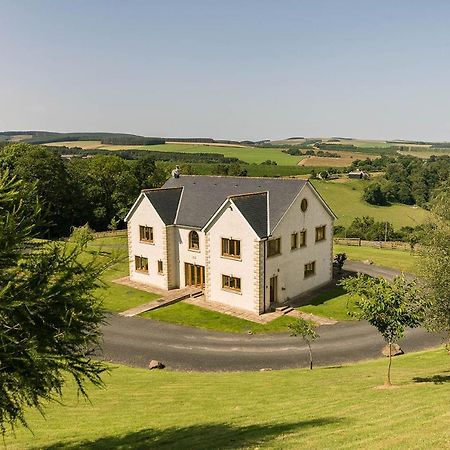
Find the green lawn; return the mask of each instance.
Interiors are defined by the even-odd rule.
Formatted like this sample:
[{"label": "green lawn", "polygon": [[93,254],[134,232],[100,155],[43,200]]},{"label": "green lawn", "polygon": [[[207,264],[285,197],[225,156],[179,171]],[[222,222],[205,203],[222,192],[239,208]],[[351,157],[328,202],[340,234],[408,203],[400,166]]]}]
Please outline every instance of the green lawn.
[{"label": "green lawn", "polygon": [[363,190],[366,185],[366,181],[355,180],[345,183],[340,183],[331,181],[325,182],[326,181],[313,180],[313,184],[338,217],[336,221],[336,225],[349,226],[355,217],[371,216],[380,221],[390,221],[396,229],[405,226],[414,226],[424,222],[428,216],[428,212],[421,208],[400,204],[396,204],[389,206],[379,206],[371,205],[361,199]]},{"label": "green lawn", "polygon": [[355,320],[355,318],[349,315],[347,311],[355,311],[354,301],[351,300],[342,287],[335,287],[324,293],[319,295],[308,304],[297,308],[300,311],[320,316],[326,317],[340,321],[345,320]]},{"label": "green lawn", "polygon": [[112,265],[103,275],[101,279],[104,282],[105,286],[97,291],[96,295],[103,300],[103,305],[106,310],[117,312],[121,312],[133,307],[156,300],[160,296],[158,295],[142,291],[114,283],[113,280],[123,277],[128,275],[128,257],[127,236],[120,236],[118,237],[105,237],[96,239],[89,244],[88,251],[100,252],[106,258],[114,254],[119,260],[116,264]]},{"label": "green lawn", "polygon": [[354,448],[377,449],[448,448],[450,443],[449,374],[449,356],[442,350],[398,356],[393,360],[393,382],[398,385],[397,389],[381,390],[373,388],[383,383],[387,361],[383,359],[352,365],[304,370],[228,373],[189,373],[135,369],[119,366],[113,369],[110,376],[105,376],[106,389],[90,389],[91,404],[77,397],[74,384],[70,383],[64,391],[63,404],[52,404],[46,408],[46,421],[35,410],[26,414],[35,435],[20,426],[15,435],[8,434],[5,442],[7,450],[44,449],[172,449],[237,449],[246,448],[295,449]]},{"label": "green lawn", "polygon": [[413,273],[417,272],[418,257],[406,251],[373,248],[369,247],[364,247],[340,245],[334,245],[334,253],[346,253],[348,259],[357,261],[372,260],[374,264],[397,269],[404,272]]},{"label": "green lawn", "polygon": [[210,310],[182,302],[180,302],[169,306],[144,313],[140,316],[162,321],[181,325],[234,333],[245,333],[250,331],[254,333],[288,332],[288,324],[294,321],[295,319],[285,316],[280,317],[266,324],[260,324]]}]

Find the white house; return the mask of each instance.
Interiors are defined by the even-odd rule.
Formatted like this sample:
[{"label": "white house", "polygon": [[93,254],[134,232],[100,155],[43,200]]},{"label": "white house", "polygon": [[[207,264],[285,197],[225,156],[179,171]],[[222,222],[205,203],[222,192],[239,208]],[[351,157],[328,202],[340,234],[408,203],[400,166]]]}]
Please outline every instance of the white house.
[{"label": "white house", "polygon": [[132,280],[168,290],[188,286],[199,286],[207,299],[261,314],[272,309],[275,304],[281,303],[328,282],[332,277],[332,238],[334,214],[309,181],[296,179],[202,176],[186,176],[177,174],[160,189],[143,190],[127,216],[130,275]]}]

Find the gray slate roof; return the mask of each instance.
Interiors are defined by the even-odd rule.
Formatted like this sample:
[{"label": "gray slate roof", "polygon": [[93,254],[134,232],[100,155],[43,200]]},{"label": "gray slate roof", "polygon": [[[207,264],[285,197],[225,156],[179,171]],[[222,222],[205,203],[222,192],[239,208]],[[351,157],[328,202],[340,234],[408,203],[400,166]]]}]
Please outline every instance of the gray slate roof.
[{"label": "gray slate roof", "polygon": [[239,210],[244,216],[250,225],[260,238],[268,237],[270,233],[268,229],[267,210],[267,206],[268,192],[261,192],[263,193],[237,195],[231,198]]},{"label": "gray slate roof", "polygon": [[[208,221],[228,197],[243,194],[248,194],[269,192],[269,204],[270,234],[307,181],[298,179],[283,179],[236,177],[202,176],[181,176],[177,178],[169,178],[162,188],[184,188],[181,196],[178,215],[175,224],[203,228]],[[262,197],[255,197],[251,199],[239,199],[239,208],[255,228],[258,234],[267,235],[262,230],[262,225],[267,219],[267,208],[263,204]],[[237,198],[232,198],[235,203]]]},{"label": "gray slate roof", "polygon": [[182,187],[172,189],[159,189],[145,190],[143,191],[144,195],[148,198],[156,210],[163,221],[166,225],[174,223],[182,190]]}]

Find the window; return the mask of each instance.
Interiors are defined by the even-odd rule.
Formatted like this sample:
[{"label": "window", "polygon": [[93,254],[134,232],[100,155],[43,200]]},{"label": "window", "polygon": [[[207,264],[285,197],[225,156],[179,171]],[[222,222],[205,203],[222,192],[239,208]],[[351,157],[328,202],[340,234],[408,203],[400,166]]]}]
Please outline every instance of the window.
[{"label": "window", "polygon": [[148,258],[147,258],[140,256],[135,256],[135,267],[136,271],[144,272],[148,272]]},{"label": "window", "polygon": [[306,230],[304,230],[300,232],[300,239],[299,246],[302,247],[306,246]]},{"label": "window", "polygon": [[304,213],[307,210],[308,206],[308,202],[306,198],[304,198],[303,200],[302,198],[301,205],[301,209]]},{"label": "window", "polygon": [[222,288],[227,289],[228,289],[240,292],[241,290],[241,279],[236,277],[226,275],[222,275]]},{"label": "window", "polygon": [[268,243],[267,255],[268,257],[280,254],[281,252],[281,240],[280,238],[276,238],[276,239],[269,240]]},{"label": "window", "polygon": [[321,227],[316,227],[316,242],[317,242],[321,241],[325,239],[325,231],[326,227],[324,226],[319,226]]},{"label": "window", "polygon": [[224,256],[234,258],[239,258],[241,254],[240,251],[240,242],[241,241],[232,239],[222,238],[222,256]]},{"label": "window", "polygon": [[298,233],[292,233],[291,236],[291,250],[296,249],[298,246]]},{"label": "window", "polygon": [[149,242],[153,243],[153,228],[151,227],[145,226],[141,226],[139,227],[140,233],[140,241]]},{"label": "window", "polygon": [[158,274],[162,274],[163,272],[163,261],[159,260],[158,260],[157,264],[157,268]]},{"label": "window", "polygon": [[315,274],[315,262],[316,261],[305,264],[304,269],[304,276],[305,278],[311,276]]},{"label": "window", "polygon": [[199,236],[197,232],[195,231],[191,231],[189,234],[189,249],[194,250],[199,250]]}]

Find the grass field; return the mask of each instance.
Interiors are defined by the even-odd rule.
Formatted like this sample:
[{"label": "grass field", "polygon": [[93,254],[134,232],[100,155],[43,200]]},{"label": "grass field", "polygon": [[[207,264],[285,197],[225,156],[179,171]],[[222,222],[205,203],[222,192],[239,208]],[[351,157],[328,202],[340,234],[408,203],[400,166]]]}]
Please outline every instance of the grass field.
[{"label": "grass field", "polygon": [[88,251],[101,252],[106,256],[114,255],[118,258],[118,262],[113,265],[103,274],[102,279],[105,286],[99,289],[95,294],[102,299],[103,307],[109,311],[120,312],[136,306],[156,300],[160,296],[135,289],[112,282],[114,280],[128,275],[129,271],[128,267],[127,240],[126,236],[120,237],[108,237],[96,239],[89,244]]},{"label": "grass field", "polygon": [[375,264],[400,270],[401,271],[409,273],[416,273],[417,271],[418,257],[406,251],[373,248],[369,247],[364,247],[340,245],[334,245],[334,253],[346,253],[348,259],[359,261],[370,260]]},{"label": "grass field", "polygon": [[91,404],[77,397],[74,384],[70,382],[64,390],[63,404],[51,404],[46,409],[46,421],[34,410],[26,415],[34,434],[19,426],[15,437],[9,433],[4,441],[8,450],[45,449],[141,450],[148,449],[278,449],[283,450],[340,448],[389,449],[449,448],[450,440],[448,392],[450,383],[449,356],[442,350],[398,356],[393,360],[393,382],[399,387],[388,390],[373,389],[384,382],[386,359],[351,365],[309,370],[227,373],[186,373],[135,369],[119,366],[113,369],[110,376],[104,376],[106,389],[89,389]]},{"label": "grass field", "polygon": [[371,216],[380,221],[389,221],[397,228],[404,226],[414,226],[424,222],[428,215],[427,211],[418,207],[414,207],[400,204],[396,204],[389,206],[379,206],[371,205],[361,199],[366,182],[358,180],[354,180],[347,183],[338,183],[331,181],[326,181],[313,180],[313,184],[338,217],[335,225],[349,226],[352,221],[355,217]]},{"label": "grass field", "polygon": [[419,158],[426,159],[430,158],[432,156],[446,156],[444,155],[450,156],[450,149],[431,149],[427,147],[423,148],[414,148],[414,150],[404,151],[398,153],[402,155],[407,155],[414,156]]},{"label": "grass field", "polygon": [[324,293],[319,295],[307,305],[297,308],[300,311],[341,321],[346,320],[355,320],[355,317],[349,315],[347,311],[356,311],[353,300],[351,300],[342,287],[338,286]]},{"label": "grass field", "polygon": [[288,324],[293,322],[295,319],[285,316],[280,317],[266,324],[260,324],[210,310],[181,302],[169,306],[141,314],[141,316],[152,319],[181,325],[214,330],[223,332],[238,333],[244,333],[251,332],[257,334],[263,333],[288,332]]},{"label": "grass field", "polygon": [[233,157],[238,158],[250,164],[254,163],[258,164],[267,160],[276,161],[278,165],[297,165],[302,158],[301,156],[292,156],[281,151],[283,150],[276,148],[260,148],[224,145],[181,144],[146,145],[137,146],[135,145],[104,145],[99,141],[65,141],[67,142],[50,143],[44,145],[57,146],[78,147],[88,149],[120,150],[131,149],[167,152],[202,153],[217,153],[222,154],[226,157]]},{"label": "grass field", "polygon": [[358,160],[372,159],[376,159],[377,156],[367,154],[359,153],[353,153],[353,157],[349,153],[351,152],[338,152],[341,153],[347,153],[338,158],[334,157],[328,157],[308,156],[303,158],[298,164],[302,166],[315,167],[347,167],[351,165],[353,161]]}]

